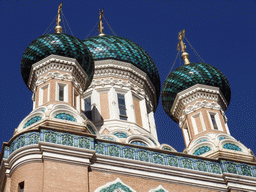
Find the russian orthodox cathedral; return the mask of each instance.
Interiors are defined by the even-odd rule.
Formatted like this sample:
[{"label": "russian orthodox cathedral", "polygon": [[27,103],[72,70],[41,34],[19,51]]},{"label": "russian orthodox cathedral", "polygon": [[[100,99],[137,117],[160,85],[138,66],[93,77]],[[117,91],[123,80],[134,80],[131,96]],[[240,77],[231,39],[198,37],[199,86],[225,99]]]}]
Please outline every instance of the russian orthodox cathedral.
[{"label": "russian orthodox cathedral", "polygon": [[[255,157],[251,150],[231,136],[225,113],[231,98],[231,88],[225,75],[214,66],[203,62],[191,63],[184,43],[185,29],[179,33],[178,51],[182,52],[181,56],[184,61],[184,65],[170,72],[161,89],[160,78],[157,67],[148,53],[139,45],[124,37],[103,34],[102,10],[99,17],[99,35],[82,40],[64,33],[60,23],[61,4],[58,10],[58,16],[56,22],[55,33],[49,33],[41,36],[31,42],[26,49],[21,60],[21,74],[26,85],[32,92],[33,110],[21,122],[15,130],[12,138],[3,145],[0,156],[0,192],[32,192],[37,191],[50,192],[57,191],[110,192],[200,192],[227,191],[231,192],[246,191],[256,191],[256,166]],[[177,123],[183,133],[185,148],[183,152],[177,152],[171,145],[159,143],[157,133],[154,116],[160,97],[160,92],[163,108],[170,118]]]}]

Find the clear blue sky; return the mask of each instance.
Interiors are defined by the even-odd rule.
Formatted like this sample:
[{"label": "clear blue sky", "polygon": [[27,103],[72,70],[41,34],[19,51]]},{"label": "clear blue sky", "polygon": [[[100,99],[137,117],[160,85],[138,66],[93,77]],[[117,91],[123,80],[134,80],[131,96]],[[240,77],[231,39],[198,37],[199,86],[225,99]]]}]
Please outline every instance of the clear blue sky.
[{"label": "clear blue sky", "polygon": [[[222,71],[230,82],[232,93],[231,103],[226,113],[231,134],[234,137],[256,153],[256,114],[255,109],[256,71],[255,58],[256,0],[250,0],[238,1],[234,0],[196,1],[142,0],[75,0],[71,1],[63,1],[63,11],[74,36],[84,40],[98,21],[98,10],[104,7],[105,11],[105,17],[115,33],[119,36],[127,38],[139,44],[151,55],[159,70],[162,85],[167,76],[176,57],[177,37],[179,31],[185,28],[187,38],[206,63],[213,65]],[[12,136],[14,130],[32,109],[31,93],[23,82],[20,72],[20,63],[23,53],[30,42],[43,34],[57,14],[57,8],[61,1],[49,0],[0,0],[0,56],[1,60],[0,81],[1,114],[0,118],[1,126],[0,143],[9,141]],[[181,130],[165,113],[160,101],[155,115],[158,135],[160,143],[168,143],[178,151],[183,151],[184,143]],[[190,54],[192,63],[198,61],[187,43],[187,50]],[[112,34],[105,21],[105,34]],[[180,60],[178,59],[174,69],[180,65]],[[96,35],[95,29],[90,36]]]}]

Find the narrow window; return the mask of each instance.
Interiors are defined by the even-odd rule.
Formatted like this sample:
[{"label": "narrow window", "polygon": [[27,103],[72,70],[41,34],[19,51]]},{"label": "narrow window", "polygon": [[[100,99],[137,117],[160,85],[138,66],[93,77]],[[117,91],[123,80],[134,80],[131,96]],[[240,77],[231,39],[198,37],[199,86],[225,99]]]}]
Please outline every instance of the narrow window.
[{"label": "narrow window", "polygon": [[118,94],[118,102],[120,117],[121,120],[127,120],[126,110],[125,103],[125,99],[123,94]]},{"label": "narrow window", "polygon": [[215,115],[214,114],[210,114],[211,119],[213,126],[215,130],[218,130],[218,127],[216,122]]},{"label": "narrow window", "polygon": [[84,99],[84,108],[85,108],[84,112],[88,119],[92,120],[92,116],[91,103],[91,97],[87,97],[89,98]]},{"label": "narrow window", "polygon": [[24,181],[20,183],[19,182],[18,190],[19,188],[18,192],[24,192]]},{"label": "narrow window", "polygon": [[64,86],[63,85],[59,85],[59,101],[64,101]]}]

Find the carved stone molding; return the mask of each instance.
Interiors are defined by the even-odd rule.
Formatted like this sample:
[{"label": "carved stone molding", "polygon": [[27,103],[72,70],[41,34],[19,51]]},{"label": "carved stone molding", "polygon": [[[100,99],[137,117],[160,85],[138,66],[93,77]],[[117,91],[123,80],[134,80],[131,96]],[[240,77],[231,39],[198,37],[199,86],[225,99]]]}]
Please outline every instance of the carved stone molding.
[{"label": "carved stone molding", "polygon": [[197,84],[177,94],[175,100],[171,109],[171,113],[179,120],[182,115],[183,111],[186,105],[187,105],[190,103],[199,99],[205,99],[214,101],[218,103],[219,103],[220,107],[224,112],[228,106],[226,101],[218,87],[214,87],[205,85]]},{"label": "carved stone molding", "polygon": [[48,74],[46,76],[42,77],[39,78],[35,83],[36,86],[39,86],[44,83],[52,79],[55,79],[63,81],[71,81],[73,83],[74,87],[76,87],[78,91],[79,89],[79,91],[81,95],[83,91],[82,90],[80,83],[77,82],[76,78],[67,73],[63,74],[58,71],[54,72],[48,72]]},{"label": "carved stone molding", "polygon": [[182,114],[179,119],[179,126],[182,127],[183,127],[184,123],[185,120],[187,115],[198,110],[202,108],[205,108],[217,110],[221,111],[221,113],[224,119],[225,123],[227,122],[227,118],[225,114],[220,105],[214,102],[211,102],[211,103],[205,100],[203,101],[199,101],[194,104],[195,105],[190,105],[184,110],[183,110]]},{"label": "carved stone molding", "polygon": [[[36,86],[37,86],[36,83],[38,79],[41,76],[52,70],[56,70],[61,71],[72,73],[72,74],[76,81],[80,85],[82,89],[85,87],[88,77],[88,76],[77,61],[74,59],[62,56],[54,55],[50,55],[44,59],[32,65],[31,71],[28,83],[28,87],[32,90],[35,90]],[[65,78],[65,76],[62,77]]]},{"label": "carved stone molding", "polygon": [[[106,60],[102,61],[96,61],[95,64],[95,70],[94,79],[103,79],[106,77],[115,77],[119,78],[118,80],[111,78],[107,80],[99,81],[93,81],[90,87],[92,88],[98,85],[102,86],[106,86],[107,84],[113,86],[118,85],[120,88],[125,87],[129,88],[143,95],[147,95],[149,99],[150,99],[155,109],[157,106],[156,93],[155,88],[151,81],[145,72],[142,71],[133,65],[132,64],[120,61],[112,60]],[[121,79],[126,79],[129,81],[125,81]],[[143,89],[139,88],[143,86]]]}]

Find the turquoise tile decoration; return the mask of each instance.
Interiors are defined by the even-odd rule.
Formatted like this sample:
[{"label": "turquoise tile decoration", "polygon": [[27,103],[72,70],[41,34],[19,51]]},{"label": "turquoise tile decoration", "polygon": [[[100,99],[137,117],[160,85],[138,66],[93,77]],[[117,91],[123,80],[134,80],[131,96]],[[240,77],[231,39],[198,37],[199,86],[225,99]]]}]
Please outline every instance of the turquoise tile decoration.
[{"label": "turquoise tile decoration", "polygon": [[226,139],[226,137],[222,136],[223,137],[219,137],[219,141],[220,141],[224,139]]},{"label": "turquoise tile decoration", "polygon": [[201,146],[203,147],[199,147],[198,150],[197,148],[193,154],[194,155],[200,156],[201,155],[211,150],[212,149],[208,146]]},{"label": "turquoise tile decoration", "polygon": [[128,188],[128,187],[124,185],[120,182],[119,182],[112,184],[109,186],[99,191],[102,192],[113,192],[117,190],[118,189],[120,189],[125,192],[132,192],[132,190]]},{"label": "turquoise tile decoration", "polygon": [[167,192],[163,189],[158,189],[160,190],[153,191],[156,192]]},{"label": "turquoise tile decoration", "polygon": [[76,120],[72,115],[65,113],[60,113],[56,114],[54,118],[55,118],[63,120],[72,121],[76,122]]},{"label": "turquoise tile decoration", "polygon": [[109,136],[106,136],[102,137],[102,139],[111,141],[115,141],[115,139],[113,137]]},{"label": "turquoise tile decoration", "polygon": [[85,89],[89,86],[92,80],[94,72],[94,62],[90,52],[84,43],[76,37],[72,36],[62,33],[53,33],[51,34],[47,34],[40,37],[31,42],[24,52],[21,62],[21,72],[24,82],[27,84],[29,77],[31,66],[35,63],[43,59],[52,54],[73,58],[77,60],[88,76],[88,80]]},{"label": "turquoise tile decoration", "polygon": [[23,128],[25,128],[41,120],[43,118],[39,116],[34,116],[36,117],[33,117],[26,122]]},{"label": "turquoise tile decoration", "polygon": [[166,113],[176,122],[179,121],[171,114],[170,110],[177,94],[180,92],[197,84],[201,84],[220,88],[220,89],[226,100],[229,105],[231,98],[231,89],[228,80],[222,72],[218,69],[211,65],[204,63],[190,63],[192,64],[182,66],[178,68],[169,74],[166,79],[164,83],[162,88],[161,97],[162,105]]},{"label": "turquoise tile decoration", "polygon": [[202,139],[200,140],[195,144],[201,143],[199,142],[209,141],[206,139]]},{"label": "turquoise tile decoration", "polygon": [[113,134],[119,138],[127,138],[128,136],[126,133],[122,132],[117,132]]},{"label": "turquoise tile decoration", "polygon": [[133,161],[142,161],[154,164],[159,164],[164,166],[168,166],[199,171],[217,174],[221,174],[225,172],[240,175],[252,177],[256,178],[256,166],[245,163],[241,163],[237,162],[222,160],[217,161],[200,159],[196,156],[192,157],[184,157],[184,154],[180,154],[176,153],[172,154],[172,152],[168,151],[161,151],[157,152],[153,149],[150,148],[146,149],[141,149],[141,146],[129,146],[120,144],[116,144],[108,141],[101,142],[91,137],[59,132],[50,130],[40,129],[40,132],[31,132],[25,133],[16,137],[9,145],[4,144],[4,154],[3,158],[6,159],[15,151],[25,146],[36,144],[40,142],[46,142],[55,144],[64,145],[86,149],[94,150],[96,154],[121,158],[129,159]]},{"label": "turquoise tile decoration", "polygon": [[199,160],[195,162],[196,168],[197,170],[207,172],[207,166],[205,162],[201,160]]},{"label": "turquoise tile decoration", "polygon": [[232,143],[225,143],[223,146],[224,149],[226,149],[238,151],[242,151],[242,149],[236,145]]},{"label": "turquoise tile decoration", "polygon": [[93,37],[83,40],[83,43],[88,47],[92,54],[94,60],[112,59],[127,62],[132,64],[147,74],[149,78],[152,82],[156,89],[157,102],[160,94],[160,86],[161,88],[160,78],[157,67],[152,59],[149,55],[142,47],[135,43],[125,38],[109,35],[105,35],[103,36],[97,36]]}]

